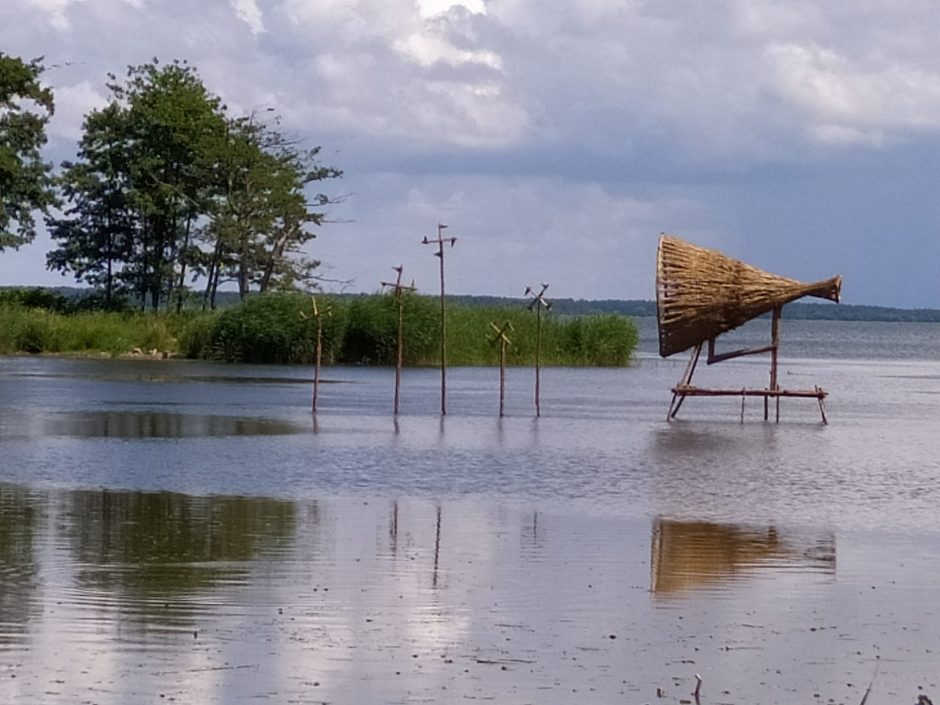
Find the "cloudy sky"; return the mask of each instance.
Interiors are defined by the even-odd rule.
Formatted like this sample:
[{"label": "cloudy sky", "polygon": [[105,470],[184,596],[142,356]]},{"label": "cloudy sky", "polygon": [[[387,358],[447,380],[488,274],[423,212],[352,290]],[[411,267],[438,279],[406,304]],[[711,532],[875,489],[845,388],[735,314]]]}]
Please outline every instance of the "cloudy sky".
[{"label": "cloudy sky", "polygon": [[[458,242],[446,257],[450,292],[519,296],[527,285],[548,282],[553,296],[581,298],[653,298],[656,242],[660,232],[672,233],[783,275],[811,281],[842,273],[844,302],[908,307],[940,307],[940,6],[932,0],[414,0],[1,0],[0,50],[23,58],[45,56],[45,79],[56,91],[57,112],[51,127],[49,158],[58,161],[73,155],[84,113],[107,102],[106,76],[152,59],[188,59],[208,86],[237,113],[275,107],[286,130],[322,147],[323,162],[344,169],[343,180],[329,184],[332,195],[345,196],[312,250],[347,291],[373,291],[400,263],[422,291],[437,291],[437,261],[420,241],[444,222]],[[0,254],[0,284],[70,282],[42,268],[49,241],[41,238],[18,253]]]}]

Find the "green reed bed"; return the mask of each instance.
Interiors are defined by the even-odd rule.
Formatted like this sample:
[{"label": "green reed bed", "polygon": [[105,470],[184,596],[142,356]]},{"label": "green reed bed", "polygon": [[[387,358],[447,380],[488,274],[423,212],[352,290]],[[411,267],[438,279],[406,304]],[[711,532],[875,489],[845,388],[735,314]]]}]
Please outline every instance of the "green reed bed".
[{"label": "green reed bed", "polygon": [[[215,312],[188,312],[169,314],[85,311],[66,313],[18,303],[0,302],[0,353],[101,353],[120,355],[137,351],[234,362],[308,363],[313,359],[318,329],[310,295],[281,293],[255,296],[238,305]],[[317,297],[323,345],[324,363],[395,365],[398,335],[398,301],[391,293],[348,298]],[[546,366],[619,366],[628,364],[637,344],[637,330],[629,318],[613,315],[558,317],[543,311],[541,361]],[[490,324],[512,323],[507,362],[512,365],[534,365],[537,340],[537,316],[520,304],[518,308],[447,305],[446,314],[448,365],[496,365],[498,352]],[[404,365],[432,366],[440,363],[440,304],[438,298],[408,293],[402,299]]]},{"label": "green reed bed", "polygon": [[[234,361],[259,362],[305,362],[312,359],[317,333],[310,298],[291,294],[258,296],[221,313],[205,349],[197,356]],[[317,297],[322,316],[324,360],[331,363],[395,365],[398,335],[398,301],[391,293],[350,298]],[[498,354],[490,322],[499,326],[511,321],[509,364],[534,365],[537,340],[537,316],[521,305],[517,308],[498,308],[451,305],[446,308],[447,364],[460,366],[496,364]],[[541,360],[544,365],[621,366],[629,363],[638,341],[637,329],[629,318],[611,315],[559,318],[543,311]],[[432,366],[440,363],[440,306],[438,298],[409,293],[402,297],[403,362],[409,366]]]},{"label": "green reed bed", "polygon": [[[555,317],[543,311],[541,325],[541,363],[550,366],[621,366],[629,364],[638,341],[638,333],[632,321],[625,317],[613,315],[597,315],[577,317]],[[521,306],[517,308],[493,308],[455,307],[448,311],[448,363],[455,365],[478,365],[497,364],[498,348],[494,341],[495,333],[490,323],[501,327],[508,321],[513,328],[506,333],[511,342],[507,352],[507,362],[512,365],[534,365],[539,336],[537,315]]]},{"label": "green reed bed", "polygon": [[100,311],[64,313],[38,308],[31,308],[15,305],[0,305],[0,353],[67,353],[82,354],[101,353],[116,355],[135,351],[177,354],[180,350],[180,337],[188,322],[185,317],[180,316],[106,312]]}]

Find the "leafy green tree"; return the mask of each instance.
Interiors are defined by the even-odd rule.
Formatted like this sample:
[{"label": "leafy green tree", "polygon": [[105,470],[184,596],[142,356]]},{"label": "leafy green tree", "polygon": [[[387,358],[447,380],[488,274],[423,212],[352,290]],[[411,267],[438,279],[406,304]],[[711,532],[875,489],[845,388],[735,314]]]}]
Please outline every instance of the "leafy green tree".
[{"label": "leafy green tree", "polygon": [[155,310],[175,304],[180,309],[189,284],[202,278],[206,283],[203,301],[214,306],[216,292],[222,282],[236,282],[242,299],[251,291],[300,288],[309,283],[319,263],[304,257],[303,248],[326,217],[323,209],[334,201],[321,193],[308,200],[307,189],[311,183],[341,176],[340,170],[318,163],[319,148],[306,149],[279,133],[276,121],[258,120],[256,115],[229,119],[224,105],[206,89],[194,69],[181,61],[162,66],[156,61],[129,69],[124,83],[110,74],[111,103],[87,115],[77,161],[63,163],[60,185],[68,204],[63,216],[46,218],[57,247],[47,255],[48,266],[95,286],[108,304],[129,295]]},{"label": "leafy green tree", "polygon": [[285,137],[277,128],[277,121],[264,122],[253,112],[249,117],[230,119],[224,142],[220,144],[217,175],[220,193],[208,225],[202,232],[211,249],[207,269],[206,302],[213,303],[220,281],[236,281],[242,299],[254,288],[259,292],[275,289],[303,288],[311,282],[319,262],[306,258],[302,250],[305,244],[315,237],[314,228],[322,224],[326,214],[322,209],[335,201],[321,193],[308,200],[306,190],[310,183],[342,176],[341,170],[318,163],[319,147],[308,149]]},{"label": "leafy green tree", "polygon": [[35,235],[34,210],[44,211],[54,203],[50,165],[42,161],[40,150],[46,141],[45,127],[54,111],[53,92],[48,88],[41,85],[39,78],[43,70],[41,59],[35,59],[28,63],[0,52],[0,251],[7,247],[16,248],[31,241]]},{"label": "leafy green tree", "polygon": [[225,121],[219,99],[208,92],[194,69],[181,61],[162,66],[155,61],[128,69],[124,84],[110,74],[111,103],[86,117],[78,161],[63,163],[62,188],[69,204],[65,217],[48,220],[58,248],[48,254],[48,267],[69,272],[102,290],[107,301],[115,294],[129,293],[154,310],[168,306],[175,291],[180,305],[188,271],[199,264],[199,252],[194,238],[200,219],[204,219],[214,195],[214,152],[211,147],[225,131]]},{"label": "leafy green tree", "polygon": [[128,113],[113,102],[105,108],[91,113],[86,117],[77,162],[65,162],[59,179],[63,194],[69,204],[64,217],[48,217],[46,222],[53,240],[59,243],[58,247],[47,254],[48,269],[74,273],[76,279],[90,284],[100,292],[105,306],[111,308],[132,290],[133,282],[127,281],[122,265],[132,259],[134,246],[140,227],[140,220],[133,201],[127,152]]},{"label": "leafy green tree", "polygon": [[218,97],[209,94],[195,70],[183,62],[174,62],[161,68],[155,60],[149,64],[129,68],[126,83],[121,86],[113,75],[109,86],[115,99],[127,112],[128,173],[132,196],[141,222],[134,257],[125,268],[125,273],[137,280],[137,294],[149,298],[151,309],[158,309],[164,296],[168,304],[175,288],[182,294],[188,270],[198,258],[193,239],[198,219],[208,211],[213,191],[211,148],[226,128]]}]

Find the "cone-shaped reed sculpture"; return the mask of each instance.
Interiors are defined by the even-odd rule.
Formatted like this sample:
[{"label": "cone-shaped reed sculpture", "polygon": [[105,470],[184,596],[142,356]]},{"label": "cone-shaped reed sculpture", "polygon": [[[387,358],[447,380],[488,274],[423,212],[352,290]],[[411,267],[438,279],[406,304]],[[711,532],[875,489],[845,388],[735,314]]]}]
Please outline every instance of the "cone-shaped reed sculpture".
[{"label": "cone-shaped reed sculpture", "polygon": [[774,309],[804,296],[813,296],[838,302],[841,286],[841,276],[813,283],[806,283],[772,274],[727,256],[718,251],[696,246],[676,237],[664,234],[660,238],[657,257],[657,309],[660,355],[664,357],[687,349],[714,338]]}]

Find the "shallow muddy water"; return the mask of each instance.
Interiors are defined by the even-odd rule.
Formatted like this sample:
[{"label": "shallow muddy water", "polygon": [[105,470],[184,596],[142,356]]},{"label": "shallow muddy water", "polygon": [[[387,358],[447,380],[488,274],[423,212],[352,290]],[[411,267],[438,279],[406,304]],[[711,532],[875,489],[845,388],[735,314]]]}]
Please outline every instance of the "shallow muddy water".
[{"label": "shallow muddy water", "polygon": [[[784,322],[783,385],[828,388],[828,426],[821,426],[815,401],[785,400],[779,424],[763,422],[760,402],[748,401],[743,425],[739,399],[687,400],[677,423],[664,422],[670,392],[686,361],[654,357],[647,339],[637,364],[626,370],[543,370],[543,418],[533,419],[532,370],[509,369],[508,416],[499,420],[496,369],[451,369],[447,418],[440,419],[437,370],[406,370],[400,419],[392,419],[392,370],[327,368],[317,418],[310,417],[310,370],[177,362],[0,358],[0,702],[45,703],[406,703],[483,701],[502,703],[677,703],[690,700],[699,674],[701,703],[859,703],[873,681],[867,704],[915,702],[919,693],[940,697],[940,524],[938,518],[940,367],[937,327],[886,328],[841,324],[836,339],[819,336],[824,327]],[[702,383],[765,385],[766,361],[746,360],[702,370]],[[874,337],[869,358],[844,354],[865,336]],[[906,340],[905,354],[885,355],[892,341]],[[790,338],[800,356],[786,357]]]}]

